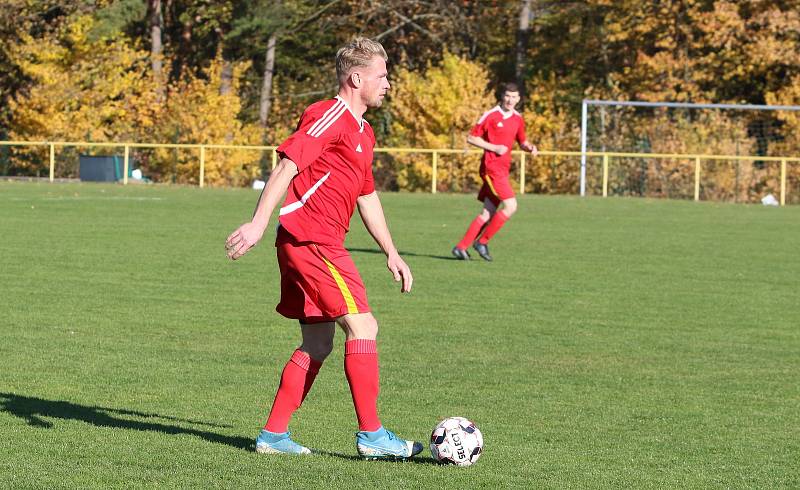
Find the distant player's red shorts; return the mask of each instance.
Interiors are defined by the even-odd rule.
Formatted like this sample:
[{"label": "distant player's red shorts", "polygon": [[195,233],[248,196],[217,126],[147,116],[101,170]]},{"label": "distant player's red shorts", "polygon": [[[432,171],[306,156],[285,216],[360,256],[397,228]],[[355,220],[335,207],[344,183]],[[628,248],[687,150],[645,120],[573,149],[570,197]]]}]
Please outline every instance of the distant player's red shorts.
[{"label": "distant player's red shorts", "polygon": [[516,197],[509,181],[508,176],[495,176],[486,174],[481,176],[483,183],[477,198],[482,204],[487,198],[497,207],[503,200]]},{"label": "distant player's red shorts", "polygon": [[316,323],[332,321],[339,317],[349,313],[364,313],[370,311],[363,282],[347,250],[342,247],[319,245],[308,242],[298,242],[283,228],[279,227],[276,243],[278,262],[281,274],[281,299],[275,310],[287,318],[297,319],[304,323]]}]

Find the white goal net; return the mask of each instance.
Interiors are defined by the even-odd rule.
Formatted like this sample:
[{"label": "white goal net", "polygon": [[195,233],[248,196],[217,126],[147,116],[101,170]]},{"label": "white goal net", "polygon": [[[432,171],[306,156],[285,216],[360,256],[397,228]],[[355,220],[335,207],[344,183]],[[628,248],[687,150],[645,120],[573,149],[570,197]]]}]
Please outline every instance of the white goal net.
[{"label": "white goal net", "polygon": [[[780,187],[780,162],[771,157],[800,157],[800,106],[782,106],[633,102],[587,100],[583,102],[581,143],[582,149],[581,194],[599,194],[602,190],[602,157],[591,153],[598,152],[675,155],[671,157],[612,156],[608,168],[608,195],[631,195],[676,198],[691,198],[694,192],[695,156],[702,156],[701,199],[741,202],[754,202],[769,193],[778,194]],[[789,184],[797,190],[799,164],[789,165]]]}]

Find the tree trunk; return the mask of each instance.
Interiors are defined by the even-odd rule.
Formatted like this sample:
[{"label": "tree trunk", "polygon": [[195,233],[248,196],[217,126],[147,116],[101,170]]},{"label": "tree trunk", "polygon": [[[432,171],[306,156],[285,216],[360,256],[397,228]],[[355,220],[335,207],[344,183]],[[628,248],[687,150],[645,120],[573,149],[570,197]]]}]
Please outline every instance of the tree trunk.
[{"label": "tree trunk", "polygon": [[193,18],[187,18],[182,22],[180,44],[176,47],[176,51],[173,57],[171,72],[171,80],[180,80],[183,75],[184,66],[191,55],[191,50],[193,39],[192,31],[193,29]]},{"label": "tree trunk", "polygon": [[515,68],[515,78],[520,90],[520,95],[522,98],[522,104],[524,107],[525,99],[525,83],[524,83],[526,59],[526,54],[530,32],[531,0],[522,0],[519,17],[519,24],[516,36],[516,42],[515,49],[516,53]]},{"label": "tree trunk", "polygon": [[271,96],[274,70],[275,54],[277,37],[277,33],[273,32],[268,39],[265,60],[265,64],[262,87],[261,91],[259,119],[262,127],[266,128],[271,108]]},{"label": "tree trunk", "polygon": [[157,97],[159,102],[163,102],[165,98],[165,82],[163,72],[163,47],[162,40],[163,18],[161,0],[149,0],[151,40],[151,66],[156,84]]},{"label": "tree trunk", "polygon": [[232,92],[233,72],[233,63],[229,60],[223,58],[223,64],[221,72],[220,89],[220,95],[228,95]]}]

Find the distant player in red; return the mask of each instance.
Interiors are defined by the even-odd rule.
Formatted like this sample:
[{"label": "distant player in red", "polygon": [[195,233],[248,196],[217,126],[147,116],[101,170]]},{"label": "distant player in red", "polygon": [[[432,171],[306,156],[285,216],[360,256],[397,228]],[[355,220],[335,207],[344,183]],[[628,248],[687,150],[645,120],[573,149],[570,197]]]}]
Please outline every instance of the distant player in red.
[{"label": "distant player in red", "polygon": [[[472,222],[463,238],[452,250],[453,255],[460,260],[470,260],[467,249],[471,244],[483,259],[492,261],[487,244],[515,212],[517,208],[515,194],[509,182],[509,174],[511,163],[511,150],[516,139],[520,147],[536,156],[538,152],[536,146],[528,142],[525,133],[524,122],[521,116],[514,108],[520,100],[519,88],[514,83],[504,84],[501,100],[497,106],[483,114],[468,136],[467,142],[484,150],[481,162],[480,173],[483,183],[477,198],[484,206],[481,212]],[[498,211],[501,202],[503,207]]]},{"label": "distant player in red", "polygon": [[305,110],[294,133],[277,148],[281,160],[271,175],[260,197],[251,222],[245,223],[227,238],[226,248],[231,259],[238,259],[261,239],[272,213],[285,192],[286,197],[279,213],[276,246],[281,278],[281,300],[275,309],[285,317],[299,320],[302,342],[285,366],[267,422],[256,440],[256,451],[263,453],[308,454],[310,450],[292,440],[288,431],[290,417],[300,407],[324,361],[332,349],[336,323],[346,334],[344,368],[354,403],[359,429],[356,435],[357,450],[364,459],[403,459],[420,453],[422,444],[401,439],[383,427],[378,417],[379,369],[376,342],[378,323],[370,311],[364,284],[343,243],[356,205],[367,229],[387,256],[387,265],[396,281],[402,281],[401,292],[410,292],[412,285],[412,273],[394,246],[373,181],[372,164],[375,140],[372,128],[362,117],[367,108],[380,106],[390,86],[387,76],[385,49],[378,43],[365,38],[358,38],[338,51],[336,59],[339,93],[335,98],[314,103]]}]

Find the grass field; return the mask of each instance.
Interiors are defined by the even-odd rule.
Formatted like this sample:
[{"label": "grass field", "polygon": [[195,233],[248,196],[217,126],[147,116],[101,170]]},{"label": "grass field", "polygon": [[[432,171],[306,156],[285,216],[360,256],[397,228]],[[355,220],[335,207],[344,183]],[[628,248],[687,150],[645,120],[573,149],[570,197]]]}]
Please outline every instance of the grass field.
[{"label": "grass field", "polygon": [[485,453],[471,469],[434,465],[427,451],[417,461],[404,463],[363,462],[355,458],[355,418],[342,369],[342,333],[305,404],[290,426],[298,441],[324,452],[311,458],[256,455],[251,448],[274,395],[278,375],[300,336],[297,327],[274,312],[279,282],[271,237],[235,264],[224,258],[223,238],[249,216],[258,194],[251,190],[0,182],[0,488],[16,487],[457,488],[798,488],[800,482],[800,209],[636,199],[521,196],[519,212],[492,243],[493,263],[453,261],[448,253],[479,206],[471,195],[383,194],[382,199],[397,244],[415,273],[414,292],[401,296],[376,248],[356,216],[347,244],[363,276],[379,323],[382,385],[380,412],[386,425],[406,437],[424,440],[441,417],[459,415],[473,419],[485,434]]}]

